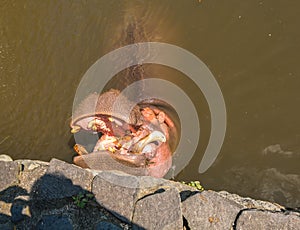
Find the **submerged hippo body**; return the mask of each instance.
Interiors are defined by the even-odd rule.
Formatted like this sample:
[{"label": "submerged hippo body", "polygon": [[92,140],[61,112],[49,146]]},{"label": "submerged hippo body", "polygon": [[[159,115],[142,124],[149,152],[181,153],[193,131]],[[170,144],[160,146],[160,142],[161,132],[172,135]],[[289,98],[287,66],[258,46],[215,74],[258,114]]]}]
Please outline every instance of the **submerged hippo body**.
[{"label": "submerged hippo body", "polygon": [[[120,170],[135,175],[148,175],[156,177],[163,177],[169,170],[172,164],[172,150],[174,150],[174,144],[170,147],[170,143],[175,143],[178,136],[176,128],[173,121],[167,112],[161,108],[170,106],[166,103],[155,99],[149,99],[138,104],[137,105],[124,96],[121,91],[112,88],[101,94],[97,93],[93,93],[87,96],[75,109],[73,113],[71,124],[72,133],[76,133],[82,130],[93,132],[102,133],[92,152],[76,156],[73,160],[75,164],[84,168],[89,168],[99,170]],[[118,84],[124,84],[123,88],[135,81],[143,79],[144,71],[142,66],[129,68]],[[141,41],[138,37],[142,34],[132,22],[127,26],[126,42],[124,45]],[[137,94],[138,95],[142,94],[142,90]]]}]

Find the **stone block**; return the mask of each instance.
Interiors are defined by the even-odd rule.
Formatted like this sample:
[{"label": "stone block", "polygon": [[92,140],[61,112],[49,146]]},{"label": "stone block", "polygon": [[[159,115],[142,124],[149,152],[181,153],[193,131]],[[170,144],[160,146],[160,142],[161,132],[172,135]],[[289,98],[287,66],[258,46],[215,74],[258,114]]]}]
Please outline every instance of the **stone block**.
[{"label": "stone block", "polygon": [[90,191],[91,187],[91,183],[94,177],[92,173],[84,169],[82,169],[76,166],[56,159],[52,159],[48,168],[45,175],[42,176],[35,184],[32,189],[32,197],[36,200],[47,200],[60,199],[64,198],[69,197]]},{"label": "stone block", "polygon": [[134,212],[133,221],[134,224],[133,229],[163,229],[178,230],[183,228],[183,225],[181,209],[179,191],[175,188],[170,188],[166,190],[162,189],[158,190],[156,193],[148,195],[141,199],[137,201]]},{"label": "stone block", "polygon": [[10,162],[0,161],[0,192],[8,188],[13,185],[16,185],[18,182],[18,178],[19,168],[17,163],[15,162]]},{"label": "stone block", "polygon": [[187,199],[182,202],[182,211],[183,215],[187,221],[188,225],[191,229],[231,229],[234,223],[236,217],[239,212],[242,208],[242,206],[236,203],[221,196],[217,192],[209,191],[203,191],[187,198]]},{"label": "stone block", "polygon": [[66,178],[71,180],[73,184],[79,186],[83,189],[90,191],[91,189],[91,183],[93,179],[93,174],[89,171],[85,169],[79,167],[65,162],[57,159],[51,159],[49,167],[47,171],[47,174],[59,175]]},{"label": "stone block", "polygon": [[56,215],[45,215],[47,216],[43,216],[39,222],[37,224],[36,229],[39,230],[54,230],[52,229],[61,230],[72,230],[73,228],[73,227],[68,217],[64,216]]},{"label": "stone block", "polygon": [[300,228],[300,219],[299,214],[293,214],[285,215],[284,213],[256,210],[247,210],[242,212],[237,221],[236,228],[238,230],[246,229],[249,230],[265,229],[280,230],[299,230]]},{"label": "stone block", "polygon": [[136,193],[138,185],[138,178],[134,176],[119,172],[114,173],[108,172],[100,172],[94,179],[92,185],[92,190],[98,203],[120,219],[128,223],[132,220],[132,218],[136,196]]}]

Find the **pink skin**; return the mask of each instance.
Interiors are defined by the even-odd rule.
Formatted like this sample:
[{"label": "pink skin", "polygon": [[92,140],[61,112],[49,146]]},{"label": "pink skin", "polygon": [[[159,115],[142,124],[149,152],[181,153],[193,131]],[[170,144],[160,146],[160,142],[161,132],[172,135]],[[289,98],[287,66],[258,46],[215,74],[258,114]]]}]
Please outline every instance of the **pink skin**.
[{"label": "pink skin", "polygon": [[172,155],[169,147],[167,143],[162,143],[156,151],[155,157],[151,159],[148,169],[150,175],[154,177],[162,177],[168,172],[172,165]]},{"label": "pink skin", "polygon": [[[119,162],[124,162],[124,164],[133,166],[134,167],[140,167],[148,169],[144,175],[148,175],[156,177],[163,177],[169,170],[172,164],[172,153],[168,144],[169,136],[169,127],[165,113],[156,108],[155,109],[147,107],[141,110],[142,120],[143,118],[143,123],[138,129],[131,126],[130,130],[134,131],[124,137],[125,130],[119,131],[116,137],[115,137],[113,132],[104,132],[103,126],[97,130],[103,132],[104,134],[99,140],[95,146],[93,153],[99,153],[108,152],[111,156]],[[145,148],[139,153],[131,152],[131,147],[136,143],[148,135],[155,130],[160,131],[166,136],[166,142],[156,142],[156,144],[152,143],[147,144]],[[89,157],[89,154],[82,156],[78,156],[74,158],[74,163],[84,167],[82,157]],[[128,149],[122,147],[124,146],[132,146]],[[107,118],[102,120],[107,122]],[[98,160],[102,160],[100,156]],[[110,123],[106,126],[109,127]],[[99,117],[96,119],[102,119]],[[111,151],[113,147],[114,151]]]},{"label": "pink skin", "polygon": [[170,148],[168,144],[169,136],[168,126],[165,122],[166,117],[165,113],[157,109],[153,110],[148,107],[145,107],[141,112],[145,120],[149,122],[153,125],[157,127],[158,125],[161,130],[162,130],[166,137],[167,142],[161,144],[156,148],[156,152],[154,156],[149,162],[149,175],[156,177],[162,177],[167,173],[170,168],[172,164],[172,154]]},{"label": "pink skin", "polygon": [[171,158],[171,152],[167,143],[159,143],[159,145],[152,144],[148,144],[146,149],[141,153],[131,152],[133,150],[128,146],[132,146],[139,141],[150,134],[153,130],[159,130],[163,131],[168,141],[168,134],[167,125],[165,124],[163,119],[165,116],[163,112],[160,112],[159,115],[156,115],[153,110],[147,107],[142,110],[141,113],[143,117],[143,125],[135,132],[129,136],[130,140],[126,143],[129,148],[118,148],[115,143],[119,142],[123,146],[124,142],[122,140],[118,141],[115,137],[111,136],[111,132],[102,136],[97,143],[94,149],[94,152],[101,150],[110,149],[114,148],[114,151],[111,151],[114,157],[122,161],[129,161],[135,165],[135,166],[139,166],[143,165],[150,168],[155,167],[160,164],[160,162],[165,160]]}]

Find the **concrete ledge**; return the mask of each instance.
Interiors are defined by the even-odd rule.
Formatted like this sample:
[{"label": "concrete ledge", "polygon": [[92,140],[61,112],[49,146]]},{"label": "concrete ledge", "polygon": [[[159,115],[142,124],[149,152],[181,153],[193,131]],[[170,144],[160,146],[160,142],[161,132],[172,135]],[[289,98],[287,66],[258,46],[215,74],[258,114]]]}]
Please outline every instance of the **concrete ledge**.
[{"label": "concrete ledge", "polygon": [[0,229],[60,229],[299,229],[300,223],[300,216],[299,212],[288,210],[277,204],[242,197],[224,191],[220,192],[206,191],[201,192],[191,187],[172,181],[144,176],[138,177],[115,171],[98,171],[83,169],[71,164],[53,158],[50,163],[38,161],[25,160],[9,161],[0,161]]}]

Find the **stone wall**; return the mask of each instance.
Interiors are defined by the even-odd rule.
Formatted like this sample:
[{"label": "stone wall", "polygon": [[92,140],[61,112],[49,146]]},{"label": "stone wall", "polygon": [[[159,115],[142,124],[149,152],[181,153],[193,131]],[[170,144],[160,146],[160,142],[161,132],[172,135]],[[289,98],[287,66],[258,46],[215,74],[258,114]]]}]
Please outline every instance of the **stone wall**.
[{"label": "stone wall", "polygon": [[201,192],[192,187],[173,181],[149,177],[136,177],[120,172],[95,171],[83,169],[76,166],[53,158],[50,163],[30,160],[12,160],[0,158],[0,229],[109,229],[241,229],[300,229],[300,215],[298,211],[288,210],[277,204],[245,198],[224,191],[218,192],[207,190]]}]

